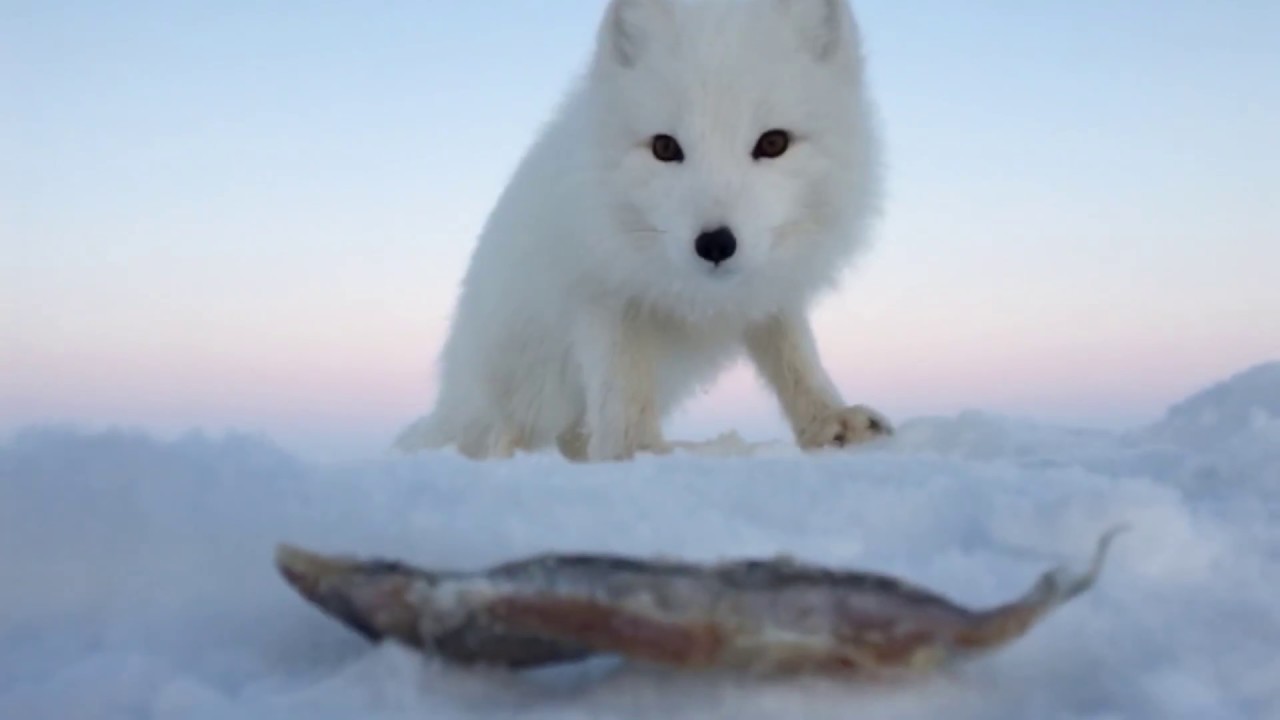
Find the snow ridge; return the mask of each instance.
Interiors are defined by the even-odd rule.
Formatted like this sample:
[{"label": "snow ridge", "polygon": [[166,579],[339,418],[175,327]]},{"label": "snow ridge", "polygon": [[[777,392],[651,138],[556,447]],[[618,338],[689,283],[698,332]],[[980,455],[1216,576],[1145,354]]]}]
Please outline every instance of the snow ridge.
[{"label": "snow ridge", "polygon": [[[580,466],[542,455],[477,465],[450,453],[331,466],[303,463],[260,438],[191,436],[167,443],[137,433],[31,428],[11,437],[0,450],[0,716],[26,720],[81,718],[632,718],[890,717],[895,718],[1280,718],[1280,603],[1274,602],[1280,559],[1280,362],[1242,372],[1174,406],[1162,421],[1124,434],[1048,427],[977,413],[907,422],[893,441],[852,453],[809,456],[783,449],[717,449],[609,466]],[[679,676],[647,668],[591,666],[528,676],[456,670],[393,646],[372,647],[299,601],[272,572],[271,555],[279,540],[327,551],[389,554],[426,565],[474,566],[550,549],[670,554],[706,559],[786,552],[809,560],[889,571],[976,605],[1006,600],[1050,566],[1067,559],[1084,563],[1100,530],[1127,522],[1096,587],[1007,650],[927,682],[886,688],[814,680],[754,683],[735,678]]]}]

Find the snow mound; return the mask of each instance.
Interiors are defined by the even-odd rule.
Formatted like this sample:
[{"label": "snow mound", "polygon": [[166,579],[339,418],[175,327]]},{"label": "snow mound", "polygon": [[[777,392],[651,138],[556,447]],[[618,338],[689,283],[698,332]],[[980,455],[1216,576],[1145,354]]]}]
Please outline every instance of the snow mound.
[{"label": "snow mound", "polygon": [[[0,719],[151,718],[166,720],[289,718],[842,718],[851,716],[906,718],[1280,718],[1280,606],[1273,598],[1280,565],[1280,443],[1254,409],[1275,417],[1280,387],[1276,366],[1264,366],[1188,399],[1155,426],[1128,433],[1068,430],[976,413],[907,422],[892,441],[853,452],[806,455],[775,445],[749,446],[730,433],[702,448],[610,466],[578,466],[545,454],[480,465],[447,453],[320,467],[291,457],[261,438],[192,436],[165,443],[137,433],[33,429],[17,433],[0,450]],[[711,559],[783,552],[816,561],[892,572],[978,606],[1009,600],[1051,564],[1087,558],[1099,531],[1127,521],[1098,586],[1004,651],[928,681],[887,688],[817,680],[753,683],[730,677],[682,676],[646,668],[600,664],[523,676],[453,669],[391,645],[373,647],[305,604],[273,573],[274,544],[287,540],[322,551],[386,554],[426,565],[477,566],[545,550],[592,550]]]},{"label": "snow mound", "polygon": [[1206,447],[1228,444],[1244,436],[1257,435],[1280,444],[1280,361],[1255,366],[1210,387],[1173,406],[1162,421],[1151,428],[1152,435],[1175,443]]}]

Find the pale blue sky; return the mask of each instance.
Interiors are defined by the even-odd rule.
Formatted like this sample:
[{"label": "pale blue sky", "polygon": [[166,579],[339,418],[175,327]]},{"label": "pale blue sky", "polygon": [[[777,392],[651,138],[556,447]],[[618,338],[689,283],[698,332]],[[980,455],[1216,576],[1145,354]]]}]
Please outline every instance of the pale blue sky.
[{"label": "pale blue sky", "polygon": [[[157,430],[242,428],[267,432],[298,449],[339,455],[376,451],[432,397],[431,363],[475,232],[521,152],[587,54],[603,0],[359,3],[11,2],[0,2],[0,433],[33,421],[121,422]],[[1116,426],[1150,420],[1183,394],[1248,364],[1280,357],[1280,30],[1280,3],[1262,0],[1022,1],[857,1],[889,156],[889,204],[874,247],[817,315],[820,341],[844,392],[900,418],[976,407],[1057,421]],[[768,398],[740,371],[682,417],[676,429],[701,436],[733,426],[771,436],[781,429]]]}]

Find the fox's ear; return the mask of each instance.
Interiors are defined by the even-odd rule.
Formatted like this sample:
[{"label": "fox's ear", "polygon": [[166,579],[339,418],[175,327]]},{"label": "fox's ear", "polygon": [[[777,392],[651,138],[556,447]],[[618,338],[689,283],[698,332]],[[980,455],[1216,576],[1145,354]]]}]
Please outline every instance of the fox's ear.
[{"label": "fox's ear", "polygon": [[670,0],[610,0],[601,25],[599,37],[600,49],[606,58],[624,67],[633,67],[645,53],[649,51],[662,36],[671,32],[671,13]]},{"label": "fox's ear", "polygon": [[853,46],[856,42],[852,13],[846,0],[775,0],[784,15],[790,20],[792,27],[818,60],[827,61],[843,50],[857,50]]}]

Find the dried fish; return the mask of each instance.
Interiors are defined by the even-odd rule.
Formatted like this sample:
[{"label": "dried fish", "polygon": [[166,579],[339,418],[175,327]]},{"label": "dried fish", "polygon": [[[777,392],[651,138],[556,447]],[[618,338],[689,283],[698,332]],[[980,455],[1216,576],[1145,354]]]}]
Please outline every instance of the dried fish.
[{"label": "dried fish", "polygon": [[394,640],[460,664],[529,668],[607,654],[684,669],[719,669],[765,674],[816,673],[873,676],[923,672],[1000,647],[1020,637],[1048,613],[1094,585],[1112,539],[1124,528],[1116,527],[1100,536],[1090,567],[1082,573],[1060,567],[1044,573],[1022,597],[989,609],[968,609],[939,594],[888,575],[831,568],[782,557],[709,563],[641,559],[608,554],[544,554],[475,571],[429,570],[394,561],[323,555],[287,545],[279,546],[275,563],[285,579],[307,600],[372,641]]}]

